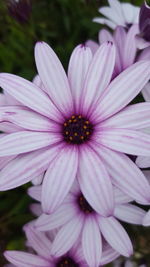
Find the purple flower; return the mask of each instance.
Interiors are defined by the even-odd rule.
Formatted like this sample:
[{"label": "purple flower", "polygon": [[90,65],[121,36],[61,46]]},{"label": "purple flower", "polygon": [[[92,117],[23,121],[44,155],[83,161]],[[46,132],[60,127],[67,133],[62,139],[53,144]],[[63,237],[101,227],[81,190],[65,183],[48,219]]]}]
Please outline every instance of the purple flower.
[{"label": "purple flower", "polygon": [[112,183],[141,203],[150,203],[150,186],[142,173],[132,161],[124,154],[150,156],[150,136],[138,130],[148,126],[150,121],[150,103],[143,103],[127,106],[131,101],[141,90],[148,81],[150,74],[150,62],[142,61],[131,66],[119,75],[110,83],[115,63],[115,51],[114,46],[111,42],[103,43],[93,57],[90,49],[82,45],[78,46],[73,52],[69,64],[68,79],[57,56],[47,44],[41,42],[36,44],[35,55],[38,72],[45,90],[22,78],[11,74],[0,73],[0,84],[3,89],[25,106],[6,106],[0,108],[0,122],[8,121],[22,128],[22,130],[8,134],[0,139],[0,157],[16,155],[1,171],[0,190],[7,190],[24,184],[46,171],[42,186],[42,206],[45,213],[51,213],[61,204],[76,178],[79,182],[82,192],[92,207],[103,216],[113,215],[114,201]]},{"label": "purple flower", "polygon": [[133,25],[132,25],[128,31],[127,33],[125,29],[125,28],[121,26],[117,26],[112,35],[108,30],[104,29],[100,30],[98,37],[99,44],[89,39],[86,43],[87,46],[90,47],[93,53],[94,54],[102,43],[109,41],[113,42],[116,48],[116,59],[114,71],[113,75],[113,79],[115,77],[128,67],[132,65],[135,62],[137,62],[141,60],[150,60],[150,47],[145,49],[141,52],[138,51],[137,46],[137,42],[136,37],[137,33],[139,33],[138,25],[137,24]]},{"label": "purple flower", "polygon": [[17,21],[22,24],[27,23],[29,19],[31,11],[31,4],[30,0],[7,0],[8,11],[9,11],[10,16],[11,16]]},{"label": "purple flower", "polygon": [[113,29],[114,29],[119,25],[129,28],[133,24],[138,23],[138,20],[140,8],[133,5],[129,3],[121,3],[117,0],[108,0],[108,2],[110,6],[105,6],[100,8],[99,11],[100,13],[106,17],[107,18],[101,18],[97,17],[93,19],[93,21],[102,24],[104,24]]},{"label": "purple flower", "polygon": [[[65,254],[59,257],[55,257],[51,254],[51,250],[52,244],[51,242],[54,235],[55,237],[55,233],[44,233],[37,231],[34,227],[34,226],[29,224],[29,225],[25,227],[25,231],[28,243],[28,245],[34,249],[37,254],[37,255],[26,252],[12,251],[6,251],[4,254],[7,260],[13,264],[18,267],[26,267],[24,266],[33,267],[40,267],[64,267],[62,266],[69,267],[88,267],[83,257],[83,253],[81,247],[79,243],[77,243]],[[112,250],[111,248],[107,247],[106,247],[103,253],[102,260],[102,262],[106,263],[111,261],[117,257],[117,253]],[[93,265],[89,267],[98,267]]]},{"label": "purple flower", "polygon": [[[98,266],[101,259],[101,253],[103,249],[104,242],[100,234],[102,234],[111,247],[119,253],[125,256],[130,256],[132,253],[132,244],[127,234],[117,219],[134,224],[142,224],[142,221],[146,213],[145,211],[128,202],[134,201],[115,187],[114,186],[115,204],[115,208],[112,216],[104,217],[94,210],[87,201],[81,192],[77,183],[73,185],[71,191],[63,202],[55,212],[49,215],[42,214],[35,223],[35,225],[39,231],[46,231],[60,228],[52,246],[52,255],[60,256],[68,251],[77,240],[81,240],[84,257],[89,266]],[[28,192],[30,196],[37,200],[41,201],[41,186],[36,187],[31,187]]]}]

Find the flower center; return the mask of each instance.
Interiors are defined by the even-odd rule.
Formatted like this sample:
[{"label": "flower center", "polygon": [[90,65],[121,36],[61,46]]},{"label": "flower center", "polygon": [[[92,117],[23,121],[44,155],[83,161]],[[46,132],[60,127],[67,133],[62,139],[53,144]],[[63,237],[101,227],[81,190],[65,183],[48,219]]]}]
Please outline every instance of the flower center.
[{"label": "flower center", "polygon": [[64,257],[63,257],[57,262],[56,267],[79,267],[79,264],[74,261],[71,257],[66,257],[68,256]]},{"label": "flower center", "polygon": [[78,197],[77,202],[79,207],[81,211],[87,214],[94,213],[95,211],[94,210],[87,201],[84,197],[83,194],[80,194]]},{"label": "flower center", "polygon": [[74,144],[82,144],[90,139],[91,136],[93,132],[93,126],[87,118],[83,117],[80,115],[74,115],[72,116],[64,122],[63,127],[63,131],[62,131],[64,139],[67,143]]}]

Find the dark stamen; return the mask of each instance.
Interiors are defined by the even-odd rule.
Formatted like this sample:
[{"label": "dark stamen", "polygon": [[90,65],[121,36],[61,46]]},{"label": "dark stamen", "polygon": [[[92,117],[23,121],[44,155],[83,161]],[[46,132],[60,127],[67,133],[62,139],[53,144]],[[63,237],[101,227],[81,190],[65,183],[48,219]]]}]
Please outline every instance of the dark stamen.
[{"label": "dark stamen", "polygon": [[60,260],[56,263],[56,267],[80,267],[79,264],[74,261],[74,259],[72,259],[72,258],[68,256],[69,257],[65,256],[67,257],[61,257]]},{"label": "dark stamen", "polygon": [[87,214],[94,213],[95,211],[94,210],[87,201],[83,195],[84,194],[80,194],[77,199],[77,202],[79,207],[81,211]]}]

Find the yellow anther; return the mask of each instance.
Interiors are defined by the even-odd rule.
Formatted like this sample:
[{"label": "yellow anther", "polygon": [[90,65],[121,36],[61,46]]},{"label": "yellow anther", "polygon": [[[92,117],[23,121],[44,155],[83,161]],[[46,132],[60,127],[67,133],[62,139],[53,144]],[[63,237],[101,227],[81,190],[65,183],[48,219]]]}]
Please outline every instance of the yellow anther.
[{"label": "yellow anther", "polygon": [[83,140],[84,138],[84,136],[82,136],[79,138]]},{"label": "yellow anther", "polygon": [[85,121],[86,124],[90,124],[89,123],[88,119],[87,121]]},{"label": "yellow anther", "polygon": [[70,133],[67,131],[64,133],[67,135]]},{"label": "yellow anther", "polygon": [[67,123],[64,123],[65,128],[67,125]]},{"label": "yellow anther", "polygon": [[73,140],[73,137],[71,136],[68,138],[71,140]]},{"label": "yellow anther", "polygon": [[85,125],[82,127],[85,129],[87,129],[87,126]]},{"label": "yellow anther", "polygon": [[83,117],[80,115],[77,117],[80,119]]},{"label": "yellow anther", "polygon": [[87,132],[86,131],[86,135],[89,135],[91,133]]},{"label": "yellow anther", "polygon": [[74,118],[73,122],[77,122],[76,118],[75,120]]},{"label": "yellow anther", "polygon": [[74,115],[70,118],[75,119],[75,116]]},{"label": "yellow anther", "polygon": [[74,133],[75,136],[78,136],[78,133]]},{"label": "yellow anther", "polygon": [[73,121],[70,119],[69,122],[70,123]]}]

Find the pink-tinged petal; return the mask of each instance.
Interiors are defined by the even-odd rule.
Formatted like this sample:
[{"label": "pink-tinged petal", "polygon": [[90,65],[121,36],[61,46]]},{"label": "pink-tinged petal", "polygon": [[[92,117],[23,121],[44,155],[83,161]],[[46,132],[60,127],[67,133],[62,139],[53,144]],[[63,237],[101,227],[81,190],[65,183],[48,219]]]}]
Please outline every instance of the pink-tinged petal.
[{"label": "pink-tinged petal", "polygon": [[45,259],[39,256],[24,252],[16,251],[5,251],[4,255],[7,260],[13,264],[18,267],[47,267],[49,266],[49,262]]},{"label": "pink-tinged petal", "polygon": [[145,170],[143,171],[142,171],[144,175],[148,181],[150,185],[150,171],[149,170]]},{"label": "pink-tinged petal", "polygon": [[141,129],[146,127],[150,125],[150,103],[137,103],[139,104],[130,105],[125,108],[121,111],[110,118],[99,124],[99,129],[107,127],[110,128],[120,128],[137,129]]},{"label": "pink-tinged petal", "polygon": [[32,179],[32,184],[36,186],[41,184],[43,180],[44,176],[44,174],[40,174],[42,175],[39,175],[36,177]]},{"label": "pink-tinged petal", "polygon": [[59,206],[56,211],[55,211],[49,215],[43,214],[38,218],[35,224],[37,230],[42,231],[48,231],[54,229],[61,226],[65,224],[77,216],[77,211],[73,204],[69,203],[64,203]]},{"label": "pink-tinged petal", "polygon": [[55,160],[50,166],[47,171],[43,182],[42,191],[42,207],[44,212],[47,213],[52,213],[63,201],[70,189],[72,185],[77,173],[78,163],[78,152],[77,148],[72,146],[68,146],[61,150],[59,154]]},{"label": "pink-tinged petal", "polygon": [[110,42],[108,42],[101,45],[95,54],[90,65],[84,85],[82,100],[82,107],[81,105],[84,114],[89,113],[89,109],[94,108],[98,100],[108,85],[111,79],[114,67],[115,61],[115,49],[114,45]]},{"label": "pink-tinged petal", "polygon": [[90,217],[85,220],[85,221],[82,233],[82,245],[84,257],[89,266],[91,266],[98,267],[100,262],[102,251],[102,241],[100,231],[97,222],[94,217]]},{"label": "pink-tinged petal", "polygon": [[144,40],[140,35],[136,35],[136,40],[137,46],[138,48],[143,50],[144,49],[149,47],[150,45],[149,41]]},{"label": "pink-tinged petal", "polygon": [[0,156],[8,156],[15,155],[32,151],[45,147],[52,145],[60,141],[61,141],[61,137],[59,135],[51,133],[34,132],[28,131],[20,131],[22,132],[18,132],[7,135],[4,137],[0,139]]},{"label": "pink-tinged petal", "polygon": [[33,80],[32,82],[37,86],[41,88],[39,89],[41,89],[46,92],[46,90],[43,85],[39,75],[36,75]]},{"label": "pink-tinged petal", "polygon": [[87,40],[89,41],[85,41],[87,42],[85,43],[87,48],[88,47],[91,49],[93,56],[98,49],[99,47],[99,44],[92,40]]},{"label": "pink-tinged petal", "polygon": [[123,71],[123,56],[124,44],[126,39],[126,35],[127,35],[124,27],[120,26],[117,26],[114,32],[114,42],[116,46],[117,50],[116,48],[116,59],[115,68],[114,72],[116,76],[117,75],[121,72]]},{"label": "pink-tinged petal", "polygon": [[60,126],[56,123],[41,115],[37,113],[20,106],[3,106],[5,107],[0,107],[0,123],[6,122],[14,124],[17,127],[26,129],[36,131],[46,131],[46,132],[50,131],[55,132],[59,132],[60,130]]},{"label": "pink-tinged petal", "polygon": [[123,204],[125,205],[121,204],[123,205],[118,205],[115,207],[114,216],[116,217],[120,220],[128,223],[134,224],[141,225],[142,223],[143,218],[146,213],[144,210],[134,205],[130,204]]},{"label": "pink-tinged petal", "polygon": [[2,106],[6,105],[6,98],[4,94],[2,93],[0,93],[0,106]]},{"label": "pink-tinged petal", "polygon": [[9,156],[0,158],[0,170],[6,166],[10,161],[16,157],[16,155],[12,155],[14,156]]},{"label": "pink-tinged petal", "polygon": [[81,99],[83,91],[83,84],[85,80],[90,63],[92,59],[92,55],[91,50],[87,47],[83,45],[78,45],[74,50],[71,56],[68,69],[68,77],[71,90],[74,101],[75,108],[76,112],[80,112]]},{"label": "pink-tinged petal", "polygon": [[30,210],[34,215],[38,217],[41,216],[42,212],[42,210],[41,205],[37,203],[34,203],[29,206]]},{"label": "pink-tinged petal", "polygon": [[116,128],[118,129],[107,129],[103,130],[98,134],[97,138],[97,142],[111,149],[121,152],[133,155],[135,155],[150,156],[150,135],[142,133],[143,132],[125,129],[122,129]]},{"label": "pink-tinged petal", "polygon": [[[112,178],[113,183],[121,190],[135,200],[140,203],[145,204],[150,202],[150,187],[148,181],[138,167],[125,155],[121,153],[113,151],[102,146],[101,145],[101,149],[97,149],[97,152],[103,160],[108,172]],[[96,148],[98,146],[95,146],[95,150]]]},{"label": "pink-tinged petal", "polygon": [[104,24],[113,29],[115,29],[116,25],[116,24],[109,20],[104,18],[95,17],[93,20],[93,22],[100,23],[100,24]]},{"label": "pink-tinged petal", "polygon": [[138,61],[143,60],[150,60],[150,46],[148,47],[141,51],[141,52],[137,59]]},{"label": "pink-tinged petal", "polygon": [[30,180],[44,172],[52,161],[58,154],[62,148],[63,147],[60,145],[55,146],[51,147],[48,149],[40,149],[40,150],[21,155],[18,156],[9,163],[6,167],[1,170],[0,181],[0,190],[3,191],[11,189],[17,187],[30,181]]},{"label": "pink-tinged petal", "polygon": [[61,256],[70,250],[70,249],[75,243],[80,236],[80,235],[84,221],[83,217],[79,215],[73,219],[66,224],[60,229],[53,242],[52,247],[51,253],[52,255],[57,257]]},{"label": "pink-tinged petal", "polygon": [[29,188],[27,193],[28,193],[29,196],[38,201],[41,201],[42,187],[41,185],[37,186],[33,186]]},{"label": "pink-tinged petal", "polygon": [[0,121],[0,131],[6,133],[12,133],[17,132],[22,130],[22,128],[15,125],[11,123],[7,122],[3,122],[1,123]]},{"label": "pink-tinged petal", "polygon": [[143,96],[145,100],[146,101],[150,102],[150,82],[148,82],[145,86],[142,91]]},{"label": "pink-tinged petal", "polygon": [[20,102],[26,106],[39,113],[50,118],[50,119],[55,120],[60,122],[60,119],[62,119],[62,116],[58,110],[48,97],[39,87],[32,83],[18,76],[12,74],[2,73],[0,75],[0,86],[11,95]]},{"label": "pink-tinged petal", "polygon": [[113,190],[114,188],[114,193],[115,203],[118,204],[125,204],[129,202],[134,201],[132,200],[134,199],[129,196],[125,194],[125,193],[115,186],[114,186]]},{"label": "pink-tinged petal", "polygon": [[139,29],[138,24],[133,24],[135,25],[132,25],[130,29],[129,29],[127,33],[125,42],[124,46],[124,50],[122,55],[123,59],[123,67],[124,69],[133,64],[135,60],[135,57],[137,52],[137,48],[136,43],[135,36],[139,31]]},{"label": "pink-tinged petal", "polygon": [[104,248],[100,262],[100,266],[102,266],[113,261],[114,260],[121,255],[115,250],[109,246],[108,245]]},{"label": "pink-tinged petal", "polygon": [[82,192],[89,203],[97,212],[105,216],[111,215],[113,213],[114,205],[114,199],[113,190],[110,178],[108,174],[102,161],[101,160],[93,150],[87,147],[83,148],[82,147],[79,156],[79,166],[78,179],[81,189]]},{"label": "pink-tinged petal", "polygon": [[150,166],[150,157],[138,156],[136,160],[136,163],[138,167],[143,168],[149,168]]},{"label": "pink-tinged petal", "polygon": [[125,107],[141,90],[148,81],[150,76],[150,62],[142,61],[139,62],[134,64],[125,70],[114,79],[110,84],[107,89],[107,94],[104,95],[103,99],[100,100],[91,117],[96,121],[98,122],[103,120],[111,116],[119,111]]},{"label": "pink-tinged petal", "polygon": [[133,251],[132,243],[131,242],[127,233],[118,221],[113,217],[110,217],[106,218],[102,217],[99,219],[99,223],[100,229],[104,237],[109,244],[118,252],[122,255],[128,257],[132,255]]},{"label": "pink-tinged petal", "polygon": [[6,91],[4,89],[4,93],[6,101],[6,105],[15,105],[16,106],[17,105],[22,106],[22,103],[17,100]]},{"label": "pink-tinged petal", "polygon": [[143,220],[143,225],[146,226],[150,226],[150,210],[149,210]]},{"label": "pink-tinged petal", "polygon": [[45,233],[42,233],[38,231],[32,226],[29,225],[25,227],[25,232],[27,239],[29,242],[32,248],[36,251],[38,255],[48,260],[49,260],[51,256],[50,255],[51,247],[52,243],[51,243],[50,239],[47,238]]},{"label": "pink-tinged petal", "polygon": [[99,38],[99,43],[101,44],[105,42],[109,41],[113,42],[114,40],[112,34],[107,30],[105,29],[103,29],[99,31],[98,40]]},{"label": "pink-tinged petal", "polygon": [[72,97],[68,82],[67,77],[63,68],[60,61],[55,53],[48,44],[47,44],[43,42],[38,42],[35,47],[35,56],[36,64],[38,71],[39,75],[46,90],[52,101],[63,114],[65,114],[69,112],[73,109],[73,104]]}]

